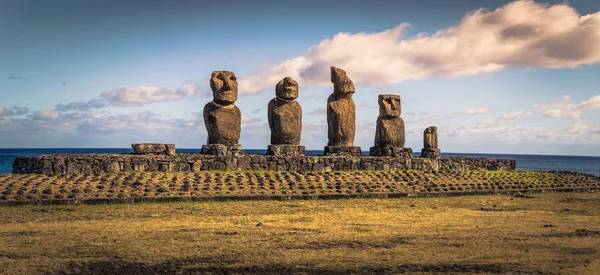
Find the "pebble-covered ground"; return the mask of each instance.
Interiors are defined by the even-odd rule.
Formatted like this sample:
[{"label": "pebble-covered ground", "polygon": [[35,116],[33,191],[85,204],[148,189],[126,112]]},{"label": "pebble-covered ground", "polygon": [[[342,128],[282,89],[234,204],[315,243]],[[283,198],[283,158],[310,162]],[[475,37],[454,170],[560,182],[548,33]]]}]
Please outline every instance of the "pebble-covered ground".
[{"label": "pebble-covered ground", "polygon": [[600,187],[600,178],[586,174],[567,172],[515,172],[493,171],[451,171],[429,172],[410,170],[412,171],[349,171],[296,173],[292,172],[246,171],[230,171],[187,173],[133,172],[127,173],[112,173],[89,175],[52,176],[28,174],[24,175],[0,175],[0,203],[9,204],[42,203],[52,201],[56,203],[81,203],[106,200],[115,202],[136,199],[180,198],[184,199],[221,198],[255,199],[282,198],[328,198],[362,196],[397,196],[439,194],[449,194],[524,191],[584,189],[596,189]]}]

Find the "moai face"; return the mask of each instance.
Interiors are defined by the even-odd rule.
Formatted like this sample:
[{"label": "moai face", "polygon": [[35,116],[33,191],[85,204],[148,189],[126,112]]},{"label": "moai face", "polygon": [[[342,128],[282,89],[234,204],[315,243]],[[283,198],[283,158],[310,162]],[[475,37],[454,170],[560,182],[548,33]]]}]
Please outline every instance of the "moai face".
[{"label": "moai face", "polygon": [[398,95],[387,94],[385,95],[379,95],[378,98],[379,108],[379,112],[380,116],[395,117],[399,117],[401,114],[400,96]]},{"label": "moai face", "polygon": [[276,96],[283,99],[289,100],[293,100],[297,98],[298,96],[298,83],[290,77],[286,77],[277,83],[276,88]]},{"label": "moai face", "polygon": [[232,104],[237,100],[238,90],[238,85],[237,80],[233,72],[225,71],[213,71],[210,81],[210,85],[213,92],[213,101],[218,104],[224,105],[228,105]]},{"label": "moai face", "polygon": [[341,69],[332,66],[331,69],[331,81],[334,85],[334,93],[346,93],[351,94],[355,92],[355,88],[352,80],[347,76],[345,71]]}]

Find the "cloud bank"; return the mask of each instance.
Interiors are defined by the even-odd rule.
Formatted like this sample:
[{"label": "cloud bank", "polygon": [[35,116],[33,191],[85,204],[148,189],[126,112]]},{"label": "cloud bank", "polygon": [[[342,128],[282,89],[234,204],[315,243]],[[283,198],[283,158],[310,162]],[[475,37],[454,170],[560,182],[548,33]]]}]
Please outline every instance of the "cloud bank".
[{"label": "cloud bank", "polygon": [[596,109],[600,109],[600,95],[594,96],[587,100],[577,104],[572,103],[572,99],[569,95],[565,95],[554,102],[549,104],[546,103],[534,104],[533,107],[539,109],[545,110],[544,115],[546,117],[553,117],[555,118],[562,117],[574,119],[580,119],[582,111],[584,111]]},{"label": "cloud bank", "polygon": [[196,95],[197,90],[197,86],[193,84],[184,84],[182,87],[174,91],[169,89],[150,86],[128,87],[115,89],[103,92],[99,95],[102,99],[112,105],[119,106],[140,106],[151,103],[156,102],[179,100]]},{"label": "cloud bank", "polygon": [[412,37],[402,37],[410,25],[403,23],[391,29],[376,33],[339,33],[332,38],[323,40],[320,44],[311,47],[303,54],[285,61],[258,74],[250,75],[240,79],[240,93],[253,94],[271,86],[285,76],[289,76],[297,80],[304,86],[323,86],[330,85],[329,66],[338,66],[344,68],[355,83],[371,86],[383,86],[398,83],[407,80],[431,77],[456,77],[496,71],[513,67],[542,68],[573,68],[585,64],[592,64],[600,61],[600,12],[587,15],[579,15],[576,10],[566,4],[548,5],[527,0],[513,2],[491,11],[482,8],[463,17],[457,26],[437,31],[431,35],[422,33]]}]

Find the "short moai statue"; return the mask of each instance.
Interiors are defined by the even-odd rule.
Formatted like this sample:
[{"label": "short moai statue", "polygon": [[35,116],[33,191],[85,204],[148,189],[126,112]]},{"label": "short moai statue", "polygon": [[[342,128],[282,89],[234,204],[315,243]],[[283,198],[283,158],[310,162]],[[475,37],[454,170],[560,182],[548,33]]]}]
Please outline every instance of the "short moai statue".
[{"label": "short moai statue", "polygon": [[324,155],[354,155],[358,156],[362,155],[361,148],[353,145],[355,134],[355,105],[353,101],[352,96],[355,91],[354,85],[351,79],[347,76],[345,71],[335,67],[331,67],[331,81],[334,86],[334,91],[329,97],[327,103],[328,140],[329,141],[324,151]]},{"label": "short moai statue", "polygon": [[382,156],[401,157],[412,158],[412,149],[408,148],[404,148],[405,142],[405,127],[403,119],[401,117],[401,99],[399,95],[387,94],[378,95],[379,111],[379,116],[377,120],[374,146],[370,148],[370,156]]},{"label": "short moai statue", "polygon": [[271,155],[287,157],[294,156],[300,156],[304,155],[305,147],[300,145],[301,134],[302,130],[302,109],[300,105],[296,100],[299,90],[297,82],[290,77],[286,77],[278,82],[275,91],[277,96],[268,103],[268,120],[271,133],[271,145],[268,146],[267,154]]},{"label": "short moai statue", "polygon": [[238,155],[243,153],[241,145],[239,143],[241,128],[241,113],[238,107],[234,104],[237,99],[238,93],[238,84],[234,73],[227,71],[216,71],[211,74],[210,84],[213,94],[213,100],[205,105],[203,112],[205,126],[208,133],[207,144],[202,147],[201,153],[216,155]]},{"label": "short moai statue", "polygon": [[441,156],[441,152],[438,148],[438,142],[437,127],[435,126],[431,126],[425,129],[423,138],[424,142],[424,148],[422,149],[420,157],[425,158],[438,158]]}]

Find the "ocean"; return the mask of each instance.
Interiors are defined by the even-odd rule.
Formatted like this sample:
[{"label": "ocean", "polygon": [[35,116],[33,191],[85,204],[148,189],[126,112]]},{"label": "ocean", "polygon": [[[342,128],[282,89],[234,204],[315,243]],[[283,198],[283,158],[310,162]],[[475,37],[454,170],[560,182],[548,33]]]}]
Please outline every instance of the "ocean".
[{"label": "ocean", "polygon": [[[516,160],[517,165],[516,170],[521,171],[565,171],[580,172],[600,176],[600,157],[580,156],[531,155],[509,154],[486,154],[464,153],[442,153],[442,156],[473,157],[488,158],[511,159]],[[14,148],[9,149],[0,149],[0,174],[8,174],[12,173],[12,165],[16,157],[21,156],[35,156],[47,154],[79,154],[102,153],[133,153],[133,148],[26,148],[22,149]],[[177,149],[177,153],[198,153],[200,149]],[[244,152],[254,154],[265,154],[267,150],[262,150],[244,149]],[[321,155],[323,150],[307,150],[306,155]],[[368,156],[368,151],[362,153]]]}]

